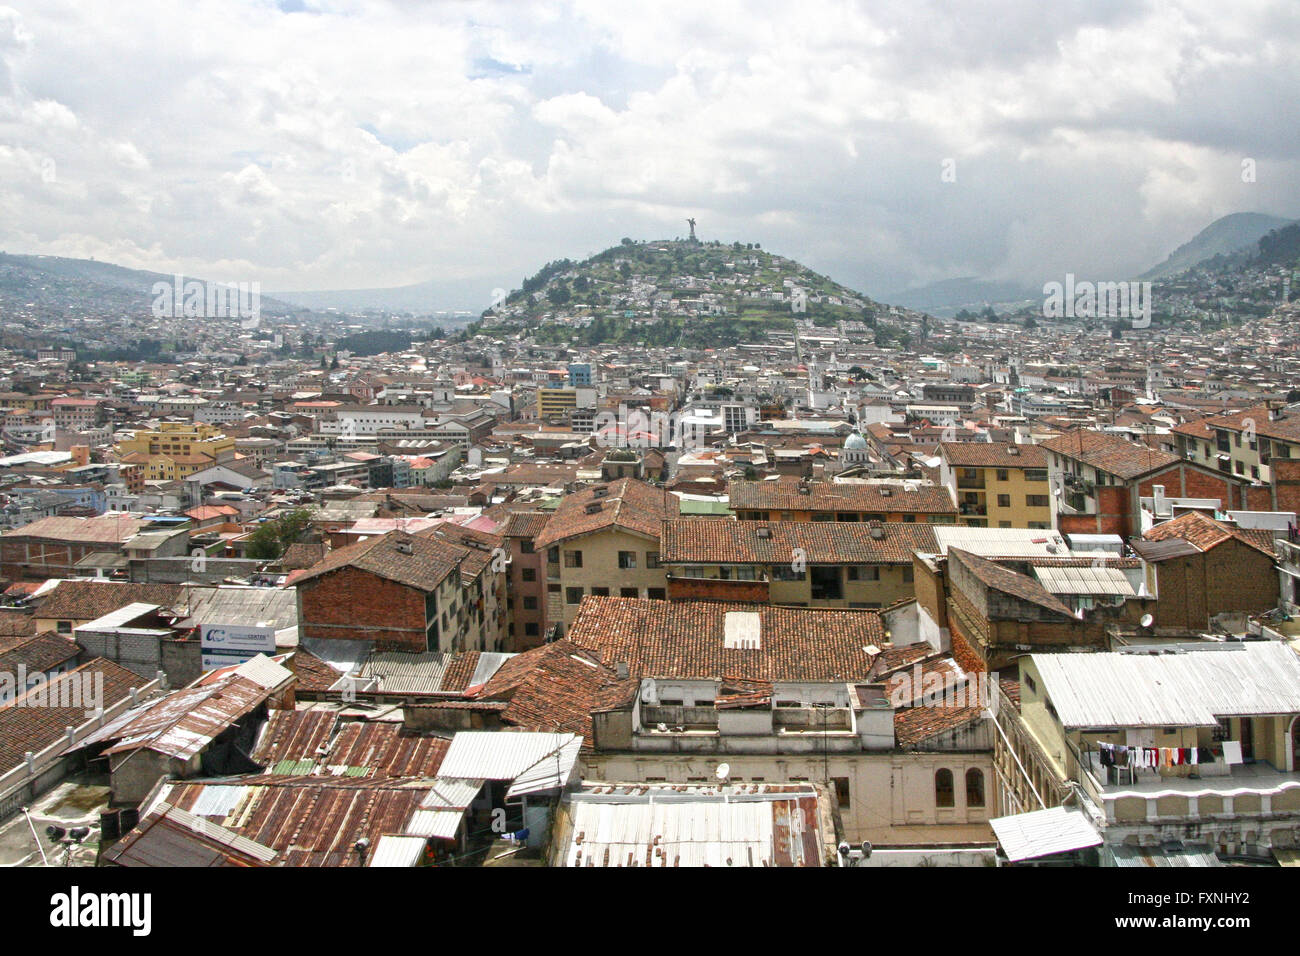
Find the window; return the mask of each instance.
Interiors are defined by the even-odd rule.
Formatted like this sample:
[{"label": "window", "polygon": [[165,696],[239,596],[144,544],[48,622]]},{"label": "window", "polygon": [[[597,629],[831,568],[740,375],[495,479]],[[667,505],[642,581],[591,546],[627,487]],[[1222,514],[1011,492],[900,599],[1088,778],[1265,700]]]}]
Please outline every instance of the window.
[{"label": "window", "polygon": [[524,624],[525,630],[525,635],[531,637],[539,636],[540,631],[538,622],[528,622]]},{"label": "window", "polygon": [[538,610],[538,598],[534,596],[525,596],[523,599],[523,610]]},{"label": "window", "polygon": [[610,589],[607,587],[593,587],[590,592],[594,596],[610,596]]},{"label": "window", "polygon": [[905,566],[902,570],[902,579],[904,583],[912,583],[914,580],[914,568],[911,566]]},{"label": "window", "polygon": [[559,556],[559,547],[552,547],[548,549],[548,561],[551,563],[558,563],[560,559]]},{"label": "window", "polygon": [[1047,473],[1046,469],[1025,469],[1024,476],[1026,481],[1047,481]]},{"label": "window", "polygon": [[663,588],[652,587],[647,589],[647,597],[651,599],[660,600],[666,599],[666,590]]},{"label": "window", "polygon": [[521,553],[526,554],[530,554],[534,553],[534,546],[532,541],[524,539],[520,543]]},{"label": "window", "polygon": [[969,768],[966,773],[966,806],[974,808],[981,808],[985,806],[984,777],[982,770],[975,768]]},{"label": "window", "polygon": [[570,605],[575,605],[580,603],[583,595],[583,588],[579,587],[570,587],[565,589],[566,603]]},{"label": "window", "polygon": [[1010,494],[999,494],[997,497],[997,506],[1003,508],[1007,508],[1011,506]]},{"label": "window", "polygon": [[1009,473],[1007,469],[996,469],[996,480],[1000,482],[1005,482],[1009,480]]},{"label": "window", "polygon": [[657,569],[660,567],[659,558],[659,552],[655,551],[646,552],[646,563],[645,565],[647,569]]},{"label": "window", "polygon": [[636,552],[632,551],[618,551],[618,567],[625,570],[630,569],[636,569],[637,565],[636,556]]},{"label": "window", "polygon": [[850,809],[851,805],[850,790],[850,780],[846,777],[836,777],[832,779],[838,804],[841,809]]},{"label": "window", "polygon": [[952,771],[946,768],[941,768],[935,772],[935,795],[936,807],[943,808],[952,808],[955,804],[954,783]]},{"label": "window", "polygon": [[71,634],[73,629],[71,621],[59,621],[56,625],[56,631],[60,634]]},{"label": "window", "polygon": [[533,582],[537,580],[536,569],[532,568],[521,568],[521,580],[527,582]]},{"label": "window", "polygon": [[584,563],[581,550],[571,550],[564,553],[564,566],[568,568],[582,568]]},{"label": "window", "polygon": [[1046,495],[1026,495],[1026,505],[1029,507],[1039,507],[1037,508],[1049,507],[1049,497]]},{"label": "window", "polygon": [[620,589],[620,597],[629,598],[639,598],[639,589],[634,587],[625,587]]}]

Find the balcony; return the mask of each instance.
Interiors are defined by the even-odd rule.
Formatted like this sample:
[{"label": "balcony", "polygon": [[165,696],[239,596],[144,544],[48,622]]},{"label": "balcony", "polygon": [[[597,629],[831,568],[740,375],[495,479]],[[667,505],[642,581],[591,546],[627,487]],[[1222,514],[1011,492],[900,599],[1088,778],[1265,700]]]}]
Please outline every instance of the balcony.
[{"label": "balcony", "polygon": [[960,514],[963,516],[986,516],[988,512],[987,506],[982,504],[961,503],[959,507]]},{"label": "balcony", "polygon": [[977,478],[957,478],[957,489],[982,490],[986,488],[985,480],[982,475]]}]

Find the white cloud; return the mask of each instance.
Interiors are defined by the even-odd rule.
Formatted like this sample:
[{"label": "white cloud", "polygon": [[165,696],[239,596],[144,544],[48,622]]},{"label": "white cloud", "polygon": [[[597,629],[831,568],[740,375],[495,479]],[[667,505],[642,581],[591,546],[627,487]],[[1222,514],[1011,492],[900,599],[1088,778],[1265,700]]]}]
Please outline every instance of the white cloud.
[{"label": "white cloud", "polygon": [[[95,245],[97,257],[163,269],[241,263],[270,287],[376,286],[439,277],[483,276],[484,288],[513,283],[546,260],[600,248],[622,236],[679,235],[693,214],[704,237],[763,242],[877,295],[915,281],[969,273],[1011,277],[1149,266],[1215,216],[1247,208],[1296,216],[1297,125],[1279,120],[1300,94],[1300,27],[1273,3],[1245,1],[1227,16],[1209,0],[1131,4],[1066,0],[1050,14],[1031,0],[941,10],[913,2],[705,3],[689,0],[639,6],[604,2],[416,4],[363,0],[311,3],[291,14],[259,0],[102,5],[50,0],[22,15],[0,6],[0,247],[46,253]],[[1237,175],[1244,155],[1256,158],[1262,175],[1251,191]],[[957,182],[941,181],[940,163],[955,159]]]}]

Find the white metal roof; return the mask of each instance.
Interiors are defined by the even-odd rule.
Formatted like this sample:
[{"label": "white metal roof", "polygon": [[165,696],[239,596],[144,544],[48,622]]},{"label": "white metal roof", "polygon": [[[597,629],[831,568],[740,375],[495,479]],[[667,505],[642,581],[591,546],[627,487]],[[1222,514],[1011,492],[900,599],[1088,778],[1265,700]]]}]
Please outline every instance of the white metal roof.
[{"label": "white metal roof", "polygon": [[463,809],[468,807],[478,794],[485,782],[482,778],[463,779],[438,776],[433,782],[433,786],[420,803],[421,809]]},{"label": "white metal roof", "polygon": [[1102,837],[1082,812],[1068,810],[1060,806],[1047,809],[992,819],[989,822],[1007,859],[1016,862],[1101,845]]},{"label": "white metal roof", "polygon": [[414,812],[406,827],[406,834],[423,838],[454,839],[457,835],[465,809],[421,809]]},{"label": "white metal roof", "polygon": [[1081,595],[1105,595],[1132,596],[1136,593],[1124,572],[1117,568],[1085,566],[1081,567],[1037,566],[1033,569],[1035,576],[1045,589],[1054,594]]},{"label": "white metal roof", "polygon": [[652,790],[640,793],[576,794],[571,798],[572,835],[563,851],[563,865],[585,867],[624,866],[735,866],[820,865],[819,850],[809,850],[803,839],[803,814],[796,810],[798,799],[810,796],[810,792],[760,793],[739,798],[733,794]]},{"label": "white metal roof", "polygon": [[582,740],[576,736],[563,744],[556,752],[545,755],[533,765],[516,776],[513,784],[507,789],[507,798],[512,798],[524,794],[560,788],[566,784],[572,775],[577,762]]},{"label": "white metal roof", "polygon": [[456,734],[439,769],[439,776],[513,781],[540,762],[549,761],[552,766],[559,762],[561,769],[567,761],[568,745],[581,740],[576,735],[567,733],[497,732],[463,731]]},{"label": "white metal roof", "polygon": [[1070,549],[1062,536],[1054,530],[987,528],[958,526],[934,525],[933,530],[940,549],[940,553],[946,556],[951,548],[968,551],[983,557],[1065,557],[1070,555]]},{"label": "white metal roof", "polygon": [[1300,713],[1300,657],[1284,642],[1256,642],[1186,645],[1176,653],[1116,653],[1031,655],[1047,693],[1064,727],[1213,726],[1219,717]]},{"label": "white metal roof", "polygon": [[368,864],[369,867],[412,867],[418,863],[427,840],[422,836],[383,835],[379,840]]}]

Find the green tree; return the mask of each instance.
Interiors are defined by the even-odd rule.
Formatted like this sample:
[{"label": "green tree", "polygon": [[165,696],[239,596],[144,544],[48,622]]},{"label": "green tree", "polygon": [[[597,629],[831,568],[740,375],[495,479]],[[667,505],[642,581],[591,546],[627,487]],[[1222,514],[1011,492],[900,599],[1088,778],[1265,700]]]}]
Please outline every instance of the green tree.
[{"label": "green tree", "polygon": [[310,508],[299,508],[262,523],[250,537],[246,551],[247,557],[264,560],[276,560],[281,558],[290,545],[297,542],[310,527],[315,511]]}]

